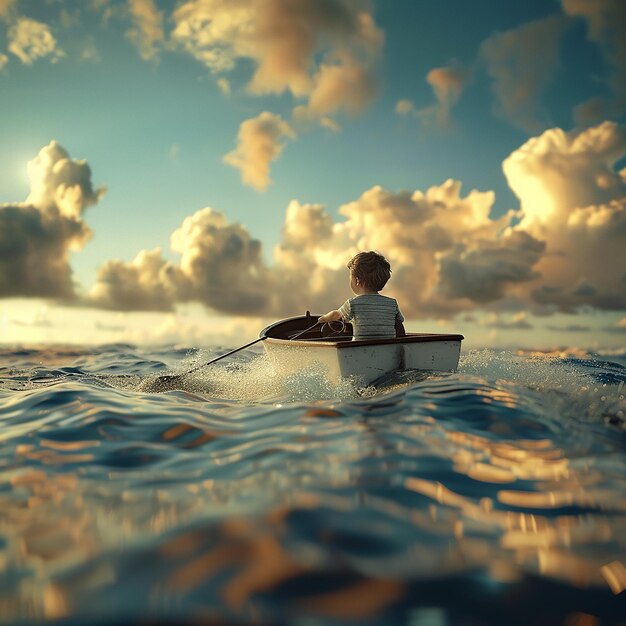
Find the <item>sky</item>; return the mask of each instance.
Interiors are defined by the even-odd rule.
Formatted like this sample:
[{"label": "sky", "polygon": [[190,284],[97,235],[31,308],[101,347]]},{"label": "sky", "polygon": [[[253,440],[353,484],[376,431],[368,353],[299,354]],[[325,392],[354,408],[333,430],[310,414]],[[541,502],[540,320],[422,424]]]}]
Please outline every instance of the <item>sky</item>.
[{"label": "sky", "polygon": [[275,319],[336,308],[351,295],[346,264],[357,251],[375,249],[388,257],[394,273],[383,293],[398,298],[409,332],[462,332],[469,346],[624,350],[626,334],[626,3],[621,0],[103,0],[0,0],[0,344],[79,343],[170,343],[197,345],[244,343]]}]

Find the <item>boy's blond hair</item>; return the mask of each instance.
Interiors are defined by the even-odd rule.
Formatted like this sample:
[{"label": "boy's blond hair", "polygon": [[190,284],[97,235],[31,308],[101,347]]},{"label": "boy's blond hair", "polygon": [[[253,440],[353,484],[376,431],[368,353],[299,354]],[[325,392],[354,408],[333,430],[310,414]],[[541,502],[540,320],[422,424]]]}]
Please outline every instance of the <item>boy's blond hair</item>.
[{"label": "boy's blond hair", "polygon": [[382,290],[390,278],[391,274],[391,269],[389,263],[384,256],[374,251],[361,252],[356,255],[348,262],[347,267],[365,288],[374,291],[378,291]]}]

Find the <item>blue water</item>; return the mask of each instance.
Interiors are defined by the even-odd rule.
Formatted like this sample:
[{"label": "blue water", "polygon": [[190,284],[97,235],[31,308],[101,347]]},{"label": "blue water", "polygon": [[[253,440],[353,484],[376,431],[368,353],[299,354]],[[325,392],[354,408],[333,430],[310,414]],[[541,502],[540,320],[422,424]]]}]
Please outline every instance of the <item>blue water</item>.
[{"label": "blue water", "polygon": [[93,348],[1,349],[0,360],[0,619],[3,623],[102,624],[292,624],[298,626],[346,624],[427,626],[538,625],[593,626],[626,622],[626,354],[546,354],[485,350],[463,353],[458,374],[400,372],[364,389],[356,380],[333,384],[313,368],[279,379],[261,351],[253,348],[204,369],[184,380],[184,389],[152,392],[155,375],[185,371],[227,350],[140,349],[128,344]]}]

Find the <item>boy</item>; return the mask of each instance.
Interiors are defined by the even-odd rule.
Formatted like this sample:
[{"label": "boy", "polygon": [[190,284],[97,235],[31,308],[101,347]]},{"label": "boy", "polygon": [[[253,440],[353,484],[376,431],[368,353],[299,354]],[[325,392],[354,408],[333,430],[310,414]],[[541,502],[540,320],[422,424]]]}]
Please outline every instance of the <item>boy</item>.
[{"label": "boy", "polygon": [[390,263],[380,254],[373,251],[359,253],[350,260],[346,267],[350,270],[350,286],[356,296],[348,300],[337,310],[332,310],[318,319],[320,323],[343,320],[352,321],[354,340],[400,337],[407,335],[403,325],[404,317],[400,311],[396,300],[379,294],[389,279],[391,274]]}]

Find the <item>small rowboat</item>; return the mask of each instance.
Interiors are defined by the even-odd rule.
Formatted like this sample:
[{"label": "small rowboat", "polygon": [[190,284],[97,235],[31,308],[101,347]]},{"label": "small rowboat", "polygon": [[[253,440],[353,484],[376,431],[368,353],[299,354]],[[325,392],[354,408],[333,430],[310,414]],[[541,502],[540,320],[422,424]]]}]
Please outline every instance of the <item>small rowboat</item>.
[{"label": "small rowboat", "polygon": [[463,334],[449,334],[409,333],[405,336],[386,339],[353,340],[351,324],[345,324],[342,330],[334,331],[326,325],[321,329],[317,321],[319,316],[306,315],[285,319],[265,327],[259,335],[275,370],[280,374],[286,374],[313,366],[325,368],[328,379],[335,380],[341,377],[355,377],[365,384],[370,384],[382,376],[398,370],[409,370],[454,371],[458,365]]}]

